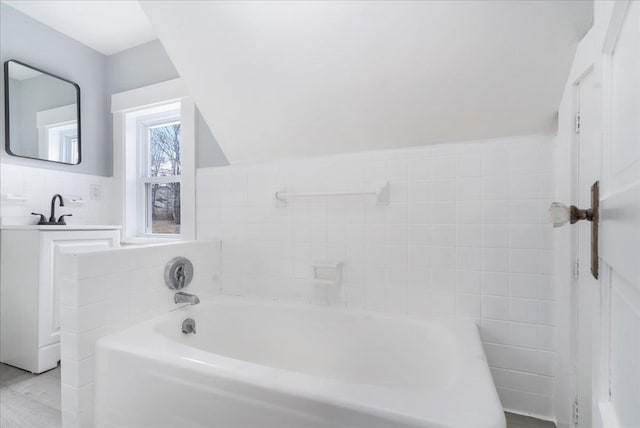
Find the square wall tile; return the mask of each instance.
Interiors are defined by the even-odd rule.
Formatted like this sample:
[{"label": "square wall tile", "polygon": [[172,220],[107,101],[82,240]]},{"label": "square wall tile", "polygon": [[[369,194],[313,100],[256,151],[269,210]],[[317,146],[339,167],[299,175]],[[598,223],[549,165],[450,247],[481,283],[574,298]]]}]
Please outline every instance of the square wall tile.
[{"label": "square wall tile", "polygon": [[481,207],[482,223],[487,224],[505,224],[509,222],[509,206],[508,201],[504,200],[483,200]]},{"label": "square wall tile", "polygon": [[480,224],[482,220],[481,201],[459,201],[456,208],[457,214],[456,220],[458,224]]},{"label": "square wall tile", "polygon": [[507,176],[489,176],[484,178],[483,176],[481,185],[482,199],[485,200],[505,200],[509,198],[509,180]]},{"label": "square wall tile", "polygon": [[509,174],[509,153],[505,151],[501,152],[496,152],[492,151],[490,152],[482,154],[482,172],[483,176],[504,176]]},{"label": "square wall tile", "polygon": [[482,292],[485,295],[489,295],[510,296],[510,287],[509,274],[505,272],[482,272],[481,276]]},{"label": "square wall tile", "polygon": [[539,261],[539,257],[538,250],[529,250],[511,249],[511,272],[520,273],[539,273],[538,265]]},{"label": "square wall tile", "polygon": [[466,247],[482,247],[482,239],[481,226],[478,224],[458,224],[457,227],[456,245]]},{"label": "square wall tile", "polygon": [[456,158],[453,156],[449,156],[447,157],[436,157],[432,159],[432,178],[435,179],[452,178],[456,177]]},{"label": "square wall tile", "polygon": [[481,253],[482,261],[482,270],[486,271],[495,272],[509,272],[509,263],[510,261],[509,250],[505,248],[483,248]]},{"label": "square wall tile", "polygon": [[482,199],[482,180],[478,177],[473,177],[471,178],[458,178],[456,190],[456,198],[460,201],[478,200]]},{"label": "square wall tile", "polygon": [[483,318],[493,319],[500,320],[509,320],[509,298],[501,296],[497,296],[483,295],[481,302],[481,314]]},{"label": "square wall tile", "polygon": [[435,202],[439,202],[456,201],[456,180],[450,179],[439,179],[431,182],[431,200]]},{"label": "square wall tile", "polygon": [[421,180],[427,180],[431,178],[431,172],[432,168],[431,164],[432,160],[430,159],[413,159],[408,162],[408,177],[410,181]]}]

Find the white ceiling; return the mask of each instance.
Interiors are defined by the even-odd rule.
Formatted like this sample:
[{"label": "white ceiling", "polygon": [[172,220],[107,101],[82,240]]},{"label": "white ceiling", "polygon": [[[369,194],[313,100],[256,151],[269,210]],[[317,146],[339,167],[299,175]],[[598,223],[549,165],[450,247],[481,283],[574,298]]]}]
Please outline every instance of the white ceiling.
[{"label": "white ceiling", "polygon": [[229,160],[233,163],[280,158],[409,146],[438,142],[546,132],[553,130],[557,110],[577,42],[591,26],[593,2],[567,1],[386,2],[246,2],[146,1],[141,4],[168,53]]},{"label": "white ceiling", "polygon": [[155,39],[157,38],[149,22],[137,1],[75,0],[1,0],[6,4],[57,30],[62,33],[106,55],[110,55]]}]

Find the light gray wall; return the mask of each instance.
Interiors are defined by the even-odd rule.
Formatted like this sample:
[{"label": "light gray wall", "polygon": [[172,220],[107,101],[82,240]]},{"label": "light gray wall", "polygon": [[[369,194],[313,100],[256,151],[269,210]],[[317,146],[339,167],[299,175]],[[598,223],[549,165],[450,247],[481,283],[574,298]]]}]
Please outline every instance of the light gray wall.
[{"label": "light gray wall", "polygon": [[[109,94],[112,94],[180,77],[159,40],[155,40],[107,57],[107,86]],[[197,168],[206,167],[211,167],[228,165],[229,163],[212,133],[196,107],[196,164]]]},{"label": "light gray wall", "polygon": [[197,107],[196,108],[196,168],[225,166],[230,164],[228,160]]},{"label": "light gray wall", "polygon": [[153,84],[180,77],[170,60],[159,40],[156,40],[134,47],[107,57],[107,89],[109,94],[117,93]]},{"label": "light gray wall", "polygon": [[[26,165],[35,167],[106,176],[112,175],[112,145],[111,132],[112,122],[109,110],[109,95],[106,89],[107,58],[100,53],[19,12],[3,3],[0,3],[0,61],[4,62],[9,59],[15,59],[77,83],[81,89],[81,108],[82,162],[78,165],[63,165],[49,162],[25,159],[9,156],[5,151],[4,103],[1,103],[2,162]],[[0,85],[1,91],[4,98],[4,86]]]}]

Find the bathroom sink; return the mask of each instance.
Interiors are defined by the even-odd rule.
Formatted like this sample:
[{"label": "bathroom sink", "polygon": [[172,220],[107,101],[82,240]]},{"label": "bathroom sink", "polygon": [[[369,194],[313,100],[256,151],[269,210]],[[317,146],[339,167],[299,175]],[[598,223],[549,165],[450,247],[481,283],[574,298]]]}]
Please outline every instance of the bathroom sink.
[{"label": "bathroom sink", "polygon": [[1,225],[0,229],[7,230],[43,230],[62,231],[85,230],[108,230],[121,229],[123,226],[115,225],[48,225]]}]

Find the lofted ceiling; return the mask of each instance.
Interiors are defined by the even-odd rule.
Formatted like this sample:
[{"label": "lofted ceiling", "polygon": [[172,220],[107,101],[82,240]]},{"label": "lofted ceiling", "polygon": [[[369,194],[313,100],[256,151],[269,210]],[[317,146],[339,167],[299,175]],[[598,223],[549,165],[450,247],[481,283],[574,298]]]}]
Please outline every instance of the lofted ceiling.
[{"label": "lofted ceiling", "polygon": [[106,55],[110,55],[155,39],[157,38],[149,22],[137,1],[125,0],[114,1],[100,0],[2,0],[2,2],[76,40]]},{"label": "lofted ceiling", "polygon": [[593,2],[578,1],[437,1],[253,2],[142,1],[142,7],[229,160],[233,163],[366,150],[402,147],[440,142],[548,132],[554,130],[556,113],[577,43],[591,25]]}]

